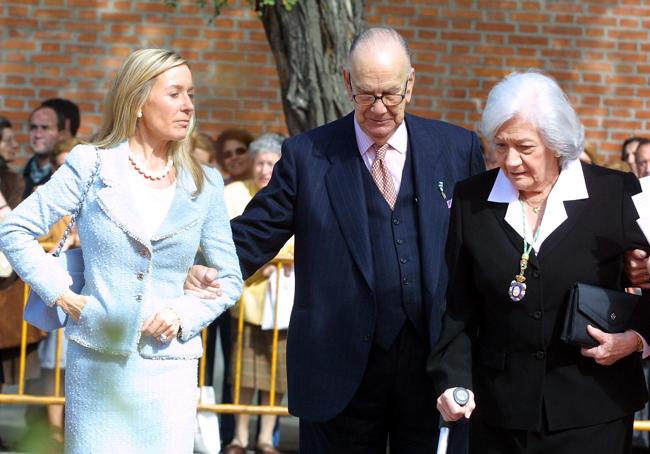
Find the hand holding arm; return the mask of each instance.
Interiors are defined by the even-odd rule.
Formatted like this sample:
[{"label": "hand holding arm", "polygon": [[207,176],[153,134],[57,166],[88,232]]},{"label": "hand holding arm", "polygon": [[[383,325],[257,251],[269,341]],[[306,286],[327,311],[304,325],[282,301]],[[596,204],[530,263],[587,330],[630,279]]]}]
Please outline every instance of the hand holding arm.
[{"label": "hand holding arm", "polygon": [[581,353],[583,356],[593,358],[598,364],[606,366],[611,365],[623,358],[637,351],[637,344],[638,334],[631,330],[616,334],[609,334],[588,324],[587,328],[588,334],[594,338],[600,345],[592,348],[582,348]]},{"label": "hand holding arm", "polygon": [[190,268],[184,284],[185,293],[196,296],[202,299],[215,299],[221,296],[220,285],[217,279],[218,277],[218,270],[202,265],[195,265]]},{"label": "hand holding arm", "polygon": [[639,249],[635,249],[626,252],[625,257],[625,268],[626,274],[632,285],[647,289],[650,288],[650,268],[649,270],[650,263],[648,260],[648,254],[643,250]]}]

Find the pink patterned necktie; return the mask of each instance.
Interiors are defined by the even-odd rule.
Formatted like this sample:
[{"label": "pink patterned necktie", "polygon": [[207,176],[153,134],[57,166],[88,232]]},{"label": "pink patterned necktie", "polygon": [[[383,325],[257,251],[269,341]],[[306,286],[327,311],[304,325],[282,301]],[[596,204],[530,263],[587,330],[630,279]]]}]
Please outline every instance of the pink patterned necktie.
[{"label": "pink patterned necktie", "polygon": [[391,210],[394,208],[397,196],[393,180],[386,166],[384,159],[387,151],[391,146],[387,143],[380,146],[373,144],[376,155],[371,168],[371,174],[379,190],[391,208]]}]

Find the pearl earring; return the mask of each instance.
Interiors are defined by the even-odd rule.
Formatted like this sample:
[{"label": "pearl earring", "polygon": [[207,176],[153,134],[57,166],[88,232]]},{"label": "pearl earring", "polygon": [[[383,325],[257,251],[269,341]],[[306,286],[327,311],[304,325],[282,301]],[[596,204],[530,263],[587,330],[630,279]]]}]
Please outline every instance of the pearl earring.
[{"label": "pearl earring", "polygon": [[142,118],[143,114],[141,110],[139,112],[138,110],[137,117],[138,118]]}]

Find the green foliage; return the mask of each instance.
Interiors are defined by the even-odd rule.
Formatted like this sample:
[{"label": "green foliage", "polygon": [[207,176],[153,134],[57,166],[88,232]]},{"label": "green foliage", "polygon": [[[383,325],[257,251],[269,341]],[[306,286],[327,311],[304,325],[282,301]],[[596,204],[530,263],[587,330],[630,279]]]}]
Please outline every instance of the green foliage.
[{"label": "green foliage", "polygon": [[[195,0],[198,5],[203,8],[209,3],[211,3],[214,9],[214,13],[213,18],[219,16],[221,13],[221,8],[228,5],[228,0]],[[254,0],[249,0],[250,6],[260,13],[264,7],[271,7],[276,4],[276,0]],[[288,11],[291,11],[293,7],[297,4],[299,0],[277,0],[282,2],[283,7]],[[174,8],[178,5],[178,0],[163,0],[164,4]]]}]

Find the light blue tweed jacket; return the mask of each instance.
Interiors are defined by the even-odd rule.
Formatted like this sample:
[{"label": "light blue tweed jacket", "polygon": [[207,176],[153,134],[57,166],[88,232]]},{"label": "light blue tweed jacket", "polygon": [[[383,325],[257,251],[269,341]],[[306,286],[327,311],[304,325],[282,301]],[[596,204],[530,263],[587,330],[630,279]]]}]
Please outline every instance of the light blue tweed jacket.
[{"label": "light blue tweed jacket", "polygon": [[[69,321],[65,332],[69,339],[89,348],[109,353],[128,355],[137,351],[142,357],[159,359],[198,358],[202,353],[202,343],[198,333],[221,313],[236,302],[241,292],[242,280],[223,197],[223,180],[216,170],[206,168],[207,180],[201,195],[193,195],[196,188],[190,175],[182,172],[178,176],[176,190],[169,212],[157,232],[149,239],[140,228],[138,214],[132,202],[127,181],[129,146],[126,141],[113,149],[99,149],[101,164],[100,172],[89,191],[77,221],[85,265],[83,294],[89,296],[79,322]],[[52,304],[71,285],[71,278],[66,271],[57,266],[52,256],[45,254],[35,239],[48,231],[50,226],[77,207],[82,190],[89,181],[95,165],[97,153],[92,145],[78,145],[71,152],[66,162],[48,182],[16,208],[0,227],[0,246],[19,276],[33,288],[48,304]],[[183,293],[183,282],[199,248],[205,257],[208,265],[218,269],[222,296],[214,300],[204,300]],[[140,329],[144,320],[157,311],[169,307],[176,311],[182,321],[180,338],[164,344],[148,336],[141,336]]]}]

